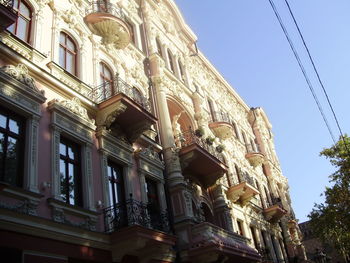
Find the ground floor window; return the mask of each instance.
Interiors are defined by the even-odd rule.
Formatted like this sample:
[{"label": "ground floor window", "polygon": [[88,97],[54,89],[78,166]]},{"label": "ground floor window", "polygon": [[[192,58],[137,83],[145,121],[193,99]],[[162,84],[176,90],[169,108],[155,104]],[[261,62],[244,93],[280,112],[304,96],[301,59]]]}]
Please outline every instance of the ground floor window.
[{"label": "ground floor window", "polygon": [[23,177],[24,155],[25,133],[25,120],[20,116],[10,111],[0,108],[0,181],[7,183],[14,186],[23,187]]},{"label": "ground floor window", "polygon": [[65,138],[61,138],[60,141],[60,180],[61,184],[60,195],[63,201],[69,204],[73,205],[82,206],[82,195],[81,172],[81,168],[80,147],[79,145]]}]

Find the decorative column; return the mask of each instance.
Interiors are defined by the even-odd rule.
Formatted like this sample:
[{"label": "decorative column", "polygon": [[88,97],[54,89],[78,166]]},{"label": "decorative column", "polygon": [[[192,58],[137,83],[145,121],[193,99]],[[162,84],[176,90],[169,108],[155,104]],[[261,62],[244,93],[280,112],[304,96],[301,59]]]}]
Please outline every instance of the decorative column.
[{"label": "decorative column", "polygon": [[[181,168],[179,158],[175,148],[175,143],[173,131],[169,111],[167,104],[164,81],[162,81],[162,77],[158,76],[153,76],[152,79],[155,89],[156,93],[156,97],[158,104],[159,108],[160,132],[162,140],[163,150],[166,167],[167,175],[167,179],[170,187],[179,184],[184,184],[184,179],[181,173]],[[156,55],[150,57],[151,64],[151,68],[156,67],[160,64],[156,65],[154,64],[159,63],[160,58]]]},{"label": "decorative column", "polygon": [[233,223],[230,209],[227,204],[225,200],[224,193],[221,184],[217,185],[213,186],[215,187],[213,191],[214,199],[213,205],[214,207],[214,213],[216,217],[220,223],[221,227],[229,231],[233,232]]},{"label": "decorative column", "polygon": [[26,169],[27,176],[24,178],[28,178],[28,182],[26,182],[26,186],[29,191],[35,192],[39,193],[38,186],[38,162],[37,164],[38,156],[38,141],[39,117],[33,116],[32,118],[28,120],[27,127],[29,130],[28,137],[30,138],[26,140],[28,143],[28,153],[26,163]]},{"label": "decorative column", "polygon": [[[63,201],[60,195],[60,189],[61,185],[60,178],[60,168],[59,163],[60,159],[58,158],[52,158],[52,191],[53,197],[54,199]],[[57,127],[53,125],[52,126],[52,146],[52,150],[51,155],[54,156],[59,156],[60,135],[60,134],[62,130]]]},{"label": "decorative column", "polygon": [[84,196],[84,202],[90,210],[95,211],[96,211],[96,207],[94,201],[94,193],[93,188],[94,182],[93,184],[92,167],[92,143],[85,143],[84,148],[82,152],[84,153],[84,170],[84,176],[83,180],[86,181],[82,184],[85,189],[84,193],[86,193]]}]

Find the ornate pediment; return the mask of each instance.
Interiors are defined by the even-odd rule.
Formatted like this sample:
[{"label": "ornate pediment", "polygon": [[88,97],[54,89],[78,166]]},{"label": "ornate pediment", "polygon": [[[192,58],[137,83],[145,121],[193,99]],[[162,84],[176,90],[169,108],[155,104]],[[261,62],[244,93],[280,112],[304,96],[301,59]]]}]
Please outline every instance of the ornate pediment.
[{"label": "ornate pediment", "polygon": [[54,103],[66,109],[72,113],[80,117],[89,123],[94,125],[95,123],[96,122],[92,119],[90,119],[87,113],[87,111],[82,105],[80,101],[77,97],[72,98],[74,99],[68,100],[57,100],[57,99],[51,102],[50,104],[52,104]]},{"label": "ornate pediment", "polygon": [[39,93],[44,96],[44,91],[40,91],[36,86],[35,84],[35,80],[29,75],[29,71],[27,67],[23,64],[18,64],[17,66],[11,65],[7,65],[0,68],[0,70],[8,75],[21,82],[30,88],[34,91]]}]

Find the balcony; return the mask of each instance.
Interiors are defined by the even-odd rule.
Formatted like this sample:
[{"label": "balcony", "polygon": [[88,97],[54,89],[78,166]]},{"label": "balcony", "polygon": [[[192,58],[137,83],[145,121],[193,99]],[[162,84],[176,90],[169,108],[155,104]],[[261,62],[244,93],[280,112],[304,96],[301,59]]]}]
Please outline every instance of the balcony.
[{"label": "balcony", "polygon": [[231,138],[234,134],[234,129],[232,125],[228,114],[223,112],[215,112],[213,117],[213,121],[209,124],[209,127],[213,132],[216,136],[223,140],[226,139]]},{"label": "balcony", "polygon": [[112,252],[113,262],[122,262],[122,258],[126,255],[130,255],[142,258],[146,255],[154,260],[164,260],[164,255],[169,258],[169,250],[175,245],[176,237],[170,234],[169,235],[170,230],[167,211],[159,211],[151,206],[138,201],[131,197],[122,205],[118,204],[104,209],[105,231],[111,235],[112,247]]},{"label": "balcony", "polygon": [[93,34],[97,35],[102,37],[102,44],[112,44],[118,49],[123,49],[130,43],[131,39],[131,33],[130,29],[125,20],[125,16],[121,9],[105,0],[104,1],[103,0],[90,3],[90,7],[86,11],[86,15],[84,19],[85,22]]},{"label": "balcony", "polygon": [[0,33],[15,22],[17,18],[17,14],[14,12],[13,7],[13,0],[0,0]]},{"label": "balcony", "polygon": [[194,132],[191,130],[178,135],[175,139],[176,143],[179,148],[179,155],[181,163],[182,168],[185,175],[197,182],[206,188],[212,185],[227,172],[227,166],[224,164],[222,154],[217,151],[213,146],[204,139],[196,136]]},{"label": "balcony", "polygon": [[93,89],[89,95],[90,99],[98,104],[98,112],[96,118],[96,125],[99,127],[103,127],[114,130],[119,134],[120,133],[124,134],[129,141],[133,142],[140,137],[142,133],[150,129],[152,125],[156,124],[157,119],[150,111],[150,104],[146,97],[141,94],[142,93],[135,88],[130,86],[117,76],[116,76],[113,81],[104,83],[101,85]]},{"label": "balcony", "polygon": [[227,196],[232,202],[236,203],[240,203],[242,207],[246,205],[255,195],[259,194],[259,191],[253,186],[255,185],[253,180],[249,175],[245,174],[244,175],[240,175],[241,182],[238,184],[230,187],[227,192]]},{"label": "balcony", "polygon": [[265,155],[258,150],[254,149],[254,148],[251,144],[247,144],[246,146],[247,152],[245,156],[248,160],[251,166],[255,167],[254,168],[261,165],[265,162]]},{"label": "balcony", "polygon": [[204,263],[209,262],[218,262],[224,258],[227,263],[236,262],[244,263],[247,262],[260,262],[261,258],[257,251],[249,246],[245,237],[239,235],[225,230],[208,222],[204,222],[193,226],[192,233],[191,244],[188,253],[189,260],[187,261]]},{"label": "balcony", "polygon": [[265,208],[263,212],[266,219],[268,221],[271,223],[277,223],[286,213],[287,215],[287,210],[283,208],[282,203],[280,198],[273,197],[272,199],[272,203],[268,203],[267,208]]}]

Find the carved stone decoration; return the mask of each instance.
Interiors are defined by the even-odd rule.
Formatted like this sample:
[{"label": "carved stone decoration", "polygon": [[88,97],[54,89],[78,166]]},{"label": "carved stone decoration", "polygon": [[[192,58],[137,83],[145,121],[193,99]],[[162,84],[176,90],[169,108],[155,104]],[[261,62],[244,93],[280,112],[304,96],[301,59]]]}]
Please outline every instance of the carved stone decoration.
[{"label": "carved stone decoration", "polygon": [[21,64],[16,65],[18,66],[9,65],[3,66],[0,70],[4,72],[14,78],[23,83],[33,90],[33,91],[41,93],[43,95],[44,95],[44,91],[41,91],[36,87],[34,79],[29,75],[29,73],[28,69],[25,65]]},{"label": "carved stone decoration", "polygon": [[255,168],[261,165],[265,162],[265,157],[262,153],[252,152],[251,152],[246,154],[246,157],[251,165]]},{"label": "carved stone decoration", "polygon": [[97,115],[96,122],[97,126],[103,126],[109,129],[113,122],[116,120],[117,116],[124,112],[127,108],[123,103],[119,101],[120,102],[115,103],[114,107],[116,108],[111,112],[106,112],[104,115],[101,111],[101,113]]},{"label": "carved stone decoration", "polygon": [[71,112],[78,115],[80,117],[92,124],[94,124],[94,120],[89,118],[87,111],[81,104],[80,100],[76,97],[75,97],[71,100],[64,100],[60,101],[56,100],[56,103],[65,108]]},{"label": "carved stone decoration", "polygon": [[147,158],[152,159],[159,162],[162,162],[159,157],[158,153],[156,152],[152,146],[150,146],[148,147],[143,149],[138,153],[140,154]]}]

